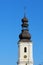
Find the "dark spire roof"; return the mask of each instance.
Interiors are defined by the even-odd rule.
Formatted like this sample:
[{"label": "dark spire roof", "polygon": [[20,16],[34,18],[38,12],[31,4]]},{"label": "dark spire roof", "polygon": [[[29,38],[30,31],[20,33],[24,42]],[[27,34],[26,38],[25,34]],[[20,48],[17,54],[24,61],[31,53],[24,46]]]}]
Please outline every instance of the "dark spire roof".
[{"label": "dark spire roof", "polygon": [[30,41],[31,37],[30,33],[28,31],[28,20],[25,16],[23,19],[22,17],[22,31],[20,35],[19,34],[20,41],[26,41],[24,42]]}]

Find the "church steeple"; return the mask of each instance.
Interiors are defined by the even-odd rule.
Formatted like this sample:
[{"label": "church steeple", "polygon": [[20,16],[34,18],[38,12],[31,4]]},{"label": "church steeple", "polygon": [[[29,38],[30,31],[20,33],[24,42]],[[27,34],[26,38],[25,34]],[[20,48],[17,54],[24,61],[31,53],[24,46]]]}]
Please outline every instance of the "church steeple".
[{"label": "church steeple", "polygon": [[28,30],[28,26],[29,26],[27,17],[25,16],[24,16],[21,21],[22,21],[22,25],[20,26],[22,26],[22,30],[20,35],[19,36],[20,39],[18,43],[18,63],[17,61],[18,65],[33,65],[33,54],[32,45],[31,36]]},{"label": "church steeple", "polygon": [[24,16],[21,21],[22,21],[22,26],[21,24],[22,28],[22,31],[20,35],[19,34],[20,41],[25,41],[23,42],[27,41],[25,42],[30,41],[31,41],[30,38],[31,40],[31,36],[29,32],[28,33],[28,28],[29,24],[28,23],[28,18],[27,20],[26,16]]}]

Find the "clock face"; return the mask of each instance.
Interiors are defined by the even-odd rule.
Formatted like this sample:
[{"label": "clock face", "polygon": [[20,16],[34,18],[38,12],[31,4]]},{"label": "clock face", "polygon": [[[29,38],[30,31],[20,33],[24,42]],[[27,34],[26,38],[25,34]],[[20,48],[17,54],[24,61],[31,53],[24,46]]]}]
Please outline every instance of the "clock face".
[{"label": "clock face", "polygon": [[27,58],[27,55],[24,55],[24,58]]}]

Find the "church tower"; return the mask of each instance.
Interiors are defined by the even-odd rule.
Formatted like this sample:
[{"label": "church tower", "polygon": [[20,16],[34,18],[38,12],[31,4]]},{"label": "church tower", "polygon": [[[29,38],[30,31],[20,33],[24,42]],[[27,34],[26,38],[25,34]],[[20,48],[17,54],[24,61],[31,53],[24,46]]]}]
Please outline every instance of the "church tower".
[{"label": "church tower", "polygon": [[33,45],[31,40],[31,36],[28,29],[29,24],[28,23],[28,18],[27,20],[26,16],[24,16],[21,21],[22,21],[22,25],[20,26],[22,26],[22,30],[20,35],[19,36],[20,39],[18,43],[18,60],[17,64],[20,65],[33,65],[33,54],[32,45]]}]

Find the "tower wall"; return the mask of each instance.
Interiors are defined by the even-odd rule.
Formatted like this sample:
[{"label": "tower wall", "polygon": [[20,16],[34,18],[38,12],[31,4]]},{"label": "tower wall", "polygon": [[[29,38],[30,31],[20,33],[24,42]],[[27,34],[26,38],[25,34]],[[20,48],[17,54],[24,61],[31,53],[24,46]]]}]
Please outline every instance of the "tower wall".
[{"label": "tower wall", "polygon": [[[32,46],[32,42],[19,42],[18,47],[18,65],[33,65],[33,54],[32,51],[33,53]],[[25,48],[26,46],[26,50]],[[26,51],[26,52],[25,53],[25,51]]]}]

